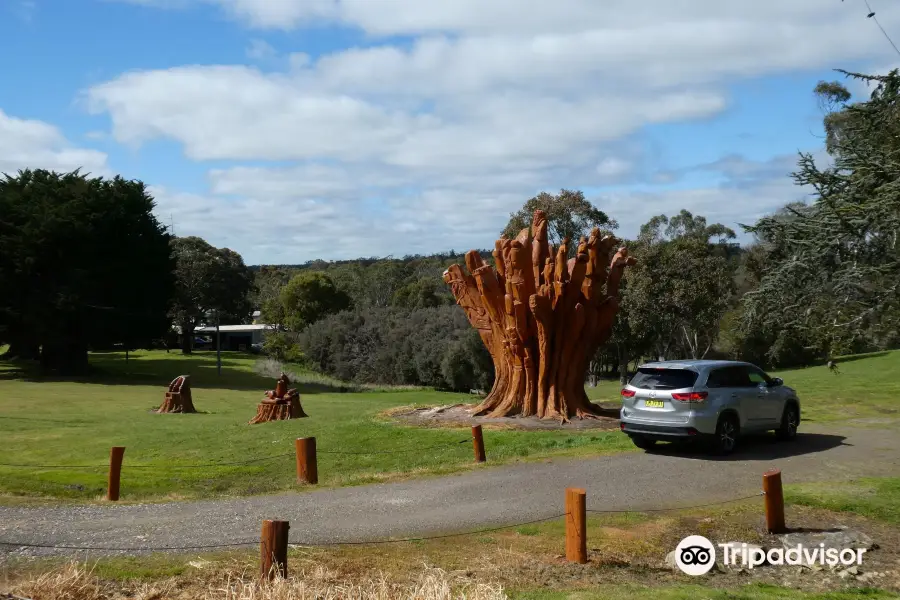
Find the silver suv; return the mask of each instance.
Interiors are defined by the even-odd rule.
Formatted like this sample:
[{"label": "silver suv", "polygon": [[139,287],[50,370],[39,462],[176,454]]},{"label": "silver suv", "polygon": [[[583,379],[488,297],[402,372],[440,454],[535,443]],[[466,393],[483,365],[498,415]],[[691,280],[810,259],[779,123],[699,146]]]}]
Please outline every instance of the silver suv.
[{"label": "silver suv", "polygon": [[734,451],[740,434],[774,430],[780,439],[790,440],[796,437],[800,419],[800,403],[795,390],[785,385],[780,378],[772,378],[753,364],[731,361],[690,360],[657,362],[642,365],[626,387],[621,390],[622,406],[620,414],[620,429],[630,436],[636,447],[649,450],[657,441],[705,439],[717,453],[726,454]]}]

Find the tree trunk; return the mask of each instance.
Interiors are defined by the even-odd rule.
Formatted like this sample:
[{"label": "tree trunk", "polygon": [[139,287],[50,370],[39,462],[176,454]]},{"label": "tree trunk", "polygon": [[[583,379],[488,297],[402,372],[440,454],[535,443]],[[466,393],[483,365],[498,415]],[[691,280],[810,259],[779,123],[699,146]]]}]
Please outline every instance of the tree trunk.
[{"label": "tree trunk", "polygon": [[41,349],[40,362],[42,368],[64,375],[82,375],[88,371],[88,352],[87,345],[78,340],[70,339],[59,339],[43,344]]},{"label": "tree trunk", "polygon": [[618,355],[618,368],[620,384],[624,387],[628,382],[628,364],[629,362],[627,354],[620,344]]},{"label": "tree trunk", "polygon": [[7,360],[11,359],[30,360],[36,360],[40,358],[40,347],[36,345],[32,344],[13,341],[10,344],[8,349],[2,356],[2,358]]},{"label": "tree trunk", "polygon": [[192,353],[193,341],[195,327],[193,323],[182,323],[181,327],[182,335],[181,345],[183,355],[189,355]]},{"label": "tree trunk", "polygon": [[467,273],[458,265],[451,266],[443,276],[471,323],[479,332],[493,359],[496,375],[491,393],[476,409],[476,413],[496,417],[519,415],[561,420],[596,416],[600,409],[588,401],[584,388],[585,374],[598,348],[609,338],[618,305],[619,282],[625,267],[635,262],[622,247],[609,261],[616,239],[608,236],[601,239],[599,229],[593,230],[588,240],[581,239],[574,259],[567,260],[568,240],[564,240],[553,256],[547,240],[547,222],[543,211],[535,211],[532,227],[533,239],[526,228],[513,240],[502,238],[495,243],[496,269],[487,265],[475,250],[466,254]]}]

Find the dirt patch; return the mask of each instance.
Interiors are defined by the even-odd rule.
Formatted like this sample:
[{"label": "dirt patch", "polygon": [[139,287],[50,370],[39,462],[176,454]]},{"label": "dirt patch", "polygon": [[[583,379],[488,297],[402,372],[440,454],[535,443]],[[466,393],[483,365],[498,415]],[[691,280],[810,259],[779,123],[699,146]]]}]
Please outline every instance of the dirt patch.
[{"label": "dirt patch", "polygon": [[601,410],[601,414],[596,418],[574,419],[564,424],[557,420],[541,419],[534,417],[510,417],[492,418],[472,415],[476,404],[456,404],[433,407],[399,407],[383,413],[384,417],[403,424],[429,428],[444,427],[464,427],[479,424],[485,428],[531,430],[613,430],[619,428],[619,406],[596,404]]}]

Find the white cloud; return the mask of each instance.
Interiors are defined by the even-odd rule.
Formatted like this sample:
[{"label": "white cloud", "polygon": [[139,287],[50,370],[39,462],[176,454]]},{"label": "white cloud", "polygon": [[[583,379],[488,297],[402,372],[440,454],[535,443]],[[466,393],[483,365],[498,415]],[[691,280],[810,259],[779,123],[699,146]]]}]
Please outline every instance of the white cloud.
[{"label": "white cloud", "polygon": [[[824,4],[818,0],[760,0],[754,3],[707,0],[674,1],[652,0],[636,3],[631,0],[562,0],[531,2],[524,11],[520,0],[464,0],[425,2],[418,0],[120,0],[137,4],[170,7],[204,4],[218,6],[234,17],[253,27],[267,29],[292,29],[312,23],[328,22],[357,27],[369,33],[379,35],[406,35],[449,31],[470,34],[505,32],[524,34],[570,31],[574,28],[589,29],[626,29],[641,25],[694,23],[702,20],[765,20],[773,31],[782,28],[786,22],[823,22],[836,15],[846,15],[856,21],[864,21],[865,9],[861,4],[841,3]],[[896,14],[894,7],[880,6],[878,16],[884,25]]]},{"label": "white cloud", "polygon": [[89,104],[95,112],[106,111],[112,116],[114,137],[124,143],[139,143],[161,137],[182,141],[188,157],[198,160],[230,159],[241,160],[298,160],[324,157],[347,161],[376,160],[395,166],[456,169],[462,165],[484,167],[484,160],[543,161],[587,144],[617,139],[649,123],[682,120],[714,114],[726,106],[724,97],[717,93],[703,90],[662,92],[655,96],[629,100],[622,96],[595,96],[572,98],[511,92],[495,96],[449,98],[432,112],[405,111],[359,97],[316,91],[315,87],[283,74],[267,75],[244,66],[186,67],[166,70],[131,73],[88,90]]},{"label": "white cloud", "polygon": [[633,171],[633,167],[632,163],[622,159],[614,157],[609,157],[604,159],[598,164],[596,169],[598,174],[602,177],[611,180],[619,179]]},{"label": "white cloud", "polygon": [[603,209],[619,221],[621,230],[634,235],[650,217],[660,214],[675,215],[683,208],[697,215],[705,216],[709,222],[720,222],[734,229],[740,241],[745,242],[750,240],[738,224],[750,225],[792,201],[809,199],[809,190],[797,187],[787,176],[760,180],[745,186],[724,185],[693,189],[664,191],[656,193],[642,192],[628,192],[612,194],[603,202]]},{"label": "white cloud", "polygon": [[13,174],[20,169],[31,168],[41,168],[66,172],[81,168],[83,172],[89,172],[95,175],[109,175],[106,154],[99,151],[73,146],[56,127],[42,121],[21,119],[13,117],[0,110],[0,173]]},{"label": "white cloud", "polygon": [[[454,249],[458,251],[490,246],[511,213],[540,188],[525,174],[483,187],[474,180],[457,179],[446,186],[403,192],[406,181],[363,170],[318,166],[286,169],[242,168],[212,171],[210,195],[186,194],[160,188],[150,188],[158,202],[157,215],[166,224],[173,219],[177,235],[201,235],[215,245],[236,248],[249,263],[296,263],[314,258],[333,259],[425,253]],[[703,188],[656,191],[625,191],[589,197],[594,203],[620,222],[620,235],[633,236],[650,217],[663,213],[671,215],[683,208],[736,229],[741,240],[749,240],[737,224],[750,224],[791,201],[807,198],[807,191],[797,187],[773,165],[789,165],[791,155],[760,163],[733,156],[727,162],[737,178]],[[376,209],[362,210],[360,198],[372,197]]]},{"label": "white cloud", "polygon": [[[643,171],[657,170],[641,152],[621,151],[631,136],[648,125],[714,118],[729,106],[728,85],[745,78],[860,63],[887,64],[891,49],[851,3],[808,0],[742,2],[650,0],[533,0],[524,11],[521,0],[464,0],[425,2],[421,0],[176,0],[181,4],[214,4],[253,28],[292,29],[323,21],[358,28],[369,35],[367,47],[345,49],[314,58],[296,48],[284,48],[285,70],[272,73],[240,65],[186,66],[128,73],[85,91],[90,110],[110,115],[114,139],[135,146],[157,139],[177,140],[190,160],[251,162],[255,164],[211,171],[209,195],[187,196],[163,189],[160,204],[177,210],[188,231],[233,239],[235,247],[255,260],[280,261],[270,251],[289,260],[438,250],[490,244],[512,210],[538,191],[632,182]],[[706,168],[733,182],[733,186],[654,194],[620,193],[601,206],[630,234],[649,216],[686,207],[731,225],[740,218],[751,222],[756,211],[782,205],[795,194],[782,157],[758,164],[727,156]],[[880,8],[881,24],[900,27],[900,5]],[[265,41],[256,40],[248,53],[257,61],[275,52]],[[678,173],[655,173],[656,183],[676,180]],[[277,169],[259,165],[260,160],[290,163]],[[130,0],[146,4],[173,4],[172,0]],[[392,35],[412,36],[409,43],[394,42]]]},{"label": "white cloud", "polygon": [[277,57],[278,53],[274,47],[264,40],[258,39],[252,39],[246,51],[247,57],[252,60],[259,61],[269,60]]}]

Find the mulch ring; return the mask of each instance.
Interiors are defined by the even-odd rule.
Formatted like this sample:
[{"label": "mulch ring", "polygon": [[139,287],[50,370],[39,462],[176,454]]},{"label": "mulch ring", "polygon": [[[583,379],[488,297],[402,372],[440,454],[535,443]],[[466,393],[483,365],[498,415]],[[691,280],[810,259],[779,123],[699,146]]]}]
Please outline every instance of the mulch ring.
[{"label": "mulch ring", "polygon": [[510,417],[490,418],[471,414],[476,404],[455,404],[432,407],[398,407],[382,413],[384,417],[403,424],[429,428],[470,426],[480,424],[486,428],[532,430],[611,430],[619,428],[619,406],[598,404],[603,413],[596,418],[586,419],[573,419],[567,423],[534,417]]}]

